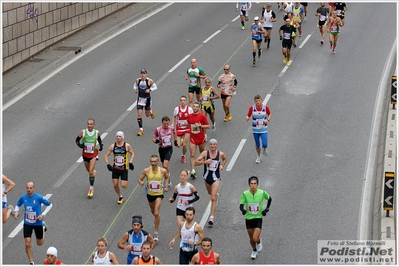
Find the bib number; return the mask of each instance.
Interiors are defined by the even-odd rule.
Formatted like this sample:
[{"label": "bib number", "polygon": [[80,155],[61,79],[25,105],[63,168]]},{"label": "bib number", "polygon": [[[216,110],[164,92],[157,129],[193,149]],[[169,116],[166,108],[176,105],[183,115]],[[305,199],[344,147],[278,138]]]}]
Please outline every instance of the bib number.
[{"label": "bib number", "polygon": [[95,144],[93,143],[85,143],[84,150],[85,153],[88,153],[93,154],[94,152]]},{"label": "bib number", "polygon": [[150,182],[149,185],[149,190],[152,192],[159,192],[160,190],[160,182]]},{"label": "bib number", "polygon": [[190,78],[190,80],[189,81],[191,86],[197,86],[197,78]]},{"label": "bib number", "polygon": [[138,100],[138,105],[142,106],[146,106],[147,100],[147,98],[139,97]]},{"label": "bib number", "polygon": [[194,134],[199,134],[200,132],[201,127],[200,129],[200,127],[195,125],[196,124],[191,124],[191,132]]},{"label": "bib number", "polygon": [[37,219],[36,214],[36,212],[26,212],[26,221],[30,223],[35,223]]},{"label": "bib number", "polygon": [[250,214],[258,214],[259,212],[259,204],[257,203],[249,203],[248,208]]},{"label": "bib number", "polygon": [[213,161],[209,164],[208,168],[209,170],[214,172],[215,171],[217,170],[219,163],[219,161],[217,160],[211,160]]}]

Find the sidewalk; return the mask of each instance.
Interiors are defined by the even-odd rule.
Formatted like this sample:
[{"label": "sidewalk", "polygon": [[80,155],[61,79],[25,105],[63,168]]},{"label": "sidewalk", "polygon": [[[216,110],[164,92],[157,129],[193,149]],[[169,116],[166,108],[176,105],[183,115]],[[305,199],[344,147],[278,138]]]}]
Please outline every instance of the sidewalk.
[{"label": "sidewalk", "polygon": [[3,105],[15,97],[40,81],[52,71],[67,62],[73,59],[76,54],[84,53],[86,49],[103,39],[111,35],[116,31],[122,28],[131,22],[145,16],[148,13],[162,6],[164,3],[144,3],[138,2],[123,8],[111,14],[75,33],[65,39],[42,51],[33,58],[24,62],[18,66],[10,70],[5,74],[3,74],[3,82],[2,103]]}]

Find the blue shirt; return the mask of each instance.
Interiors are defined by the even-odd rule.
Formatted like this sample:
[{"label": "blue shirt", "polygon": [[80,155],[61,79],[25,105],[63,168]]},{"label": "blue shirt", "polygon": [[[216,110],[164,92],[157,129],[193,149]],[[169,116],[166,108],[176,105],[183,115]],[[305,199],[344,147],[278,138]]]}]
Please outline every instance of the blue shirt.
[{"label": "blue shirt", "polygon": [[42,204],[48,206],[52,203],[51,202],[43,197],[43,196],[37,193],[33,193],[32,197],[27,195],[29,194],[25,194],[21,196],[17,203],[17,206],[21,207],[23,204],[25,209],[24,218],[24,224],[30,225],[33,226],[39,226],[43,225],[43,222],[36,219],[42,214],[41,205]]}]

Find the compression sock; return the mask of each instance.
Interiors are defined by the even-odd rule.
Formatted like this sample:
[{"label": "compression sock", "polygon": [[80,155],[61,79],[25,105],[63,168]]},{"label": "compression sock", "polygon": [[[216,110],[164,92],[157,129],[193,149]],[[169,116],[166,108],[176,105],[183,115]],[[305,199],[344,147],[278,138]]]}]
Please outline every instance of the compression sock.
[{"label": "compression sock", "polygon": [[94,183],[95,177],[89,177],[89,183],[92,188],[94,185]]},{"label": "compression sock", "polygon": [[138,118],[137,120],[138,122],[139,128],[143,128],[142,125],[142,118]]}]

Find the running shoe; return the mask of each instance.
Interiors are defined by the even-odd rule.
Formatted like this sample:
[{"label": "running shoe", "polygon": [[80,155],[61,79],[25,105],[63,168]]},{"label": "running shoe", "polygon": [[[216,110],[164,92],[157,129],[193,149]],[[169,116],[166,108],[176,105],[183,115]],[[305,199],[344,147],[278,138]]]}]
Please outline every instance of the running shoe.
[{"label": "running shoe", "polygon": [[99,160],[98,154],[96,157],[96,160]]},{"label": "running shoe", "polygon": [[332,54],[335,54],[336,53],[334,49],[332,50]]},{"label": "running shoe", "polygon": [[30,262],[30,265],[35,265],[34,262]]},{"label": "running shoe", "polygon": [[159,237],[157,232],[155,233],[154,233],[153,237],[154,241],[159,241]]},{"label": "running shoe", "polygon": [[262,52],[261,50],[258,50],[258,58],[261,58]]},{"label": "running shoe", "polygon": [[224,122],[226,122],[230,119],[228,119],[229,117],[230,116],[226,114],[224,118]]},{"label": "running shoe", "polygon": [[208,221],[208,225],[211,226],[215,225],[214,224],[214,216],[210,216]]},{"label": "running shoe", "polygon": [[281,7],[282,6],[278,5],[277,10],[280,11]]},{"label": "running shoe", "polygon": [[14,217],[15,215],[15,213],[13,205],[8,205],[8,209],[12,210],[11,211],[10,216]]},{"label": "running shoe", "polygon": [[242,25],[241,30],[244,30],[245,28],[245,26],[243,26]]},{"label": "running shoe", "polygon": [[185,163],[186,162],[186,158],[185,155],[182,155],[181,158],[181,163]]},{"label": "running shoe", "polygon": [[266,155],[268,154],[267,147],[265,148],[263,148],[263,154]]},{"label": "running shoe", "polygon": [[88,193],[87,197],[88,195],[88,198],[92,198],[93,196],[94,189],[93,191],[93,189],[89,189]]},{"label": "running shoe", "polygon": [[325,44],[324,43],[323,39],[322,41],[321,39],[321,45]]},{"label": "running shoe", "polygon": [[140,129],[137,134],[137,136],[142,136],[144,133],[143,129]]},{"label": "running shoe", "polygon": [[330,44],[330,49],[334,48],[333,47],[331,41]]},{"label": "running shoe", "polygon": [[255,162],[258,164],[260,163],[261,159],[258,155],[257,158]]},{"label": "running shoe", "polygon": [[151,114],[151,118],[154,119],[156,115],[155,112],[152,111]]},{"label": "running shoe", "polygon": [[254,58],[253,63],[254,66],[256,64],[256,60]]},{"label": "running shoe", "polygon": [[267,50],[271,49],[270,48],[270,45],[267,45]]},{"label": "running shoe", "polygon": [[298,46],[295,44],[293,44],[293,47],[296,48]]},{"label": "running shoe", "polygon": [[117,204],[123,204],[124,202],[124,197],[123,196],[119,196],[119,198],[117,202]]},{"label": "running shoe", "polygon": [[288,60],[286,64],[288,66],[290,66],[291,62]]},{"label": "running shoe", "polygon": [[230,112],[228,116],[228,121],[231,121],[232,120],[232,116]]},{"label": "running shoe", "polygon": [[283,63],[286,63],[287,61],[287,59],[285,55],[283,58]]},{"label": "running shoe", "polygon": [[45,221],[42,221],[42,224],[44,232],[48,231],[47,230],[47,227]]},{"label": "running shoe", "polygon": [[254,260],[255,260],[257,256],[257,252],[256,251],[252,251],[251,255],[251,259]]},{"label": "running shoe", "polygon": [[190,177],[193,179],[196,179],[197,176],[195,171],[193,171],[195,170],[191,171]]},{"label": "running shoe", "polygon": [[304,20],[307,20],[307,17],[305,15]]},{"label": "running shoe", "polygon": [[215,131],[216,127],[216,122],[212,124],[211,129],[213,131]]},{"label": "running shoe", "polygon": [[302,39],[302,36],[300,34],[298,37],[298,38],[299,43]]},{"label": "running shoe", "polygon": [[258,253],[262,250],[263,246],[262,243],[262,239],[260,239],[260,242],[256,244],[256,248]]}]

